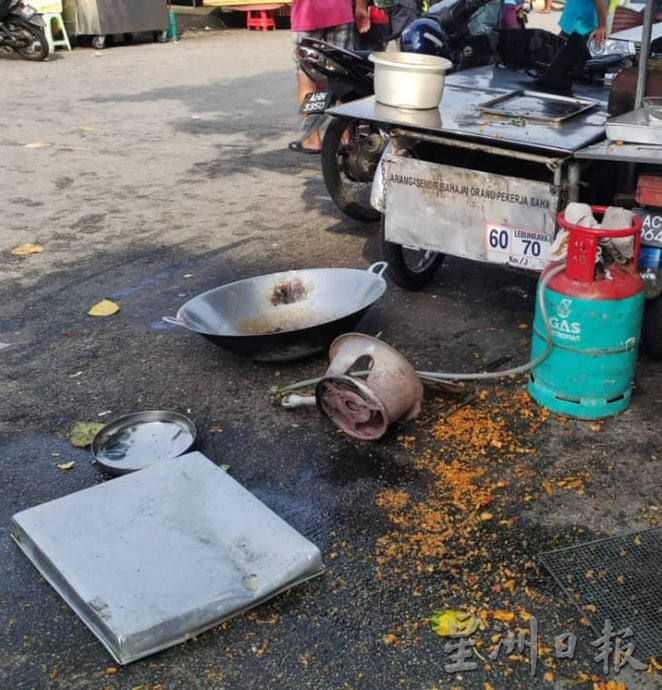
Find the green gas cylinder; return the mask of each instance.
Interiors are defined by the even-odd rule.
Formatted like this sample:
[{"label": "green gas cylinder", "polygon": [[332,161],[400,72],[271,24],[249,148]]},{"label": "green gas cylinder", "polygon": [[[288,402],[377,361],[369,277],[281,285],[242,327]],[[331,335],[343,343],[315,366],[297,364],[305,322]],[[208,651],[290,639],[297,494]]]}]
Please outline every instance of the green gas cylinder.
[{"label": "green gas cylinder", "polygon": [[[552,340],[551,353],[530,370],[528,392],[537,403],[557,413],[584,419],[596,419],[618,414],[629,407],[644,308],[644,285],[637,271],[637,265],[642,221],[633,215],[630,227],[617,230],[584,227],[568,223],[562,211],[558,215],[558,224],[569,232],[566,267],[548,280],[542,295]],[[634,236],[633,257],[624,264],[612,263],[604,267],[596,266],[599,239]],[[532,338],[532,360],[541,355],[547,346],[547,333],[541,309],[537,303]],[[559,263],[552,263],[542,273],[541,282]],[[605,214],[605,207],[591,207],[595,214]]]}]

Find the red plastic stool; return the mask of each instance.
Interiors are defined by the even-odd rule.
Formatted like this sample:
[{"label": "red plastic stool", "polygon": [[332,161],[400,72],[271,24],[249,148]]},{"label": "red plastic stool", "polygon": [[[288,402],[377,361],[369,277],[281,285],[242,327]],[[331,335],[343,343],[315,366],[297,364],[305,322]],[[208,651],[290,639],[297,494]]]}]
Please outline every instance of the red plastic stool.
[{"label": "red plastic stool", "polygon": [[262,8],[258,6],[248,9],[247,18],[247,30],[253,29],[266,31],[270,29],[276,29],[276,26],[274,18],[274,10],[270,8]]}]

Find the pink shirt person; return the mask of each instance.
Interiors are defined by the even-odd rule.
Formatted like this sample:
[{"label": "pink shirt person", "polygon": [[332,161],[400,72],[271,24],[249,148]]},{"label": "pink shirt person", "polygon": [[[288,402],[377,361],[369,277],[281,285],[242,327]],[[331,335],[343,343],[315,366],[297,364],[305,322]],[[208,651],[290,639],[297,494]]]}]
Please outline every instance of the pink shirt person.
[{"label": "pink shirt person", "polygon": [[351,0],[294,0],[291,9],[290,22],[292,31],[312,31],[345,24],[351,24],[354,20],[354,13]]}]

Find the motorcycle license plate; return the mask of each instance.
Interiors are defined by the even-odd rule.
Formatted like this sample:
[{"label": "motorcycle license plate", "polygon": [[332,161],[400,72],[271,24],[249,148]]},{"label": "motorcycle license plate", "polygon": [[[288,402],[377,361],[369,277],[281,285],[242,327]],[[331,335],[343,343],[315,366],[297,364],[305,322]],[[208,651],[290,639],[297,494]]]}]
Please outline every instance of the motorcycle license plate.
[{"label": "motorcycle license plate", "polygon": [[311,93],[307,93],[300,108],[300,113],[305,114],[322,113],[330,106],[332,98],[332,92],[328,90],[318,90]]},{"label": "motorcycle license plate", "polygon": [[662,248],[662,213],[642,208],[634,208],[633,210],[642,221],[642,234],[641,241],[643,245]]},{"label": "motorcycle license plate", "polygon": [[22,5],[19,5],[17,9],[19,14],[21,14],[24,18],[29,19],[33,17],[37,12],[35,8],[28,4],[23,3]]}]

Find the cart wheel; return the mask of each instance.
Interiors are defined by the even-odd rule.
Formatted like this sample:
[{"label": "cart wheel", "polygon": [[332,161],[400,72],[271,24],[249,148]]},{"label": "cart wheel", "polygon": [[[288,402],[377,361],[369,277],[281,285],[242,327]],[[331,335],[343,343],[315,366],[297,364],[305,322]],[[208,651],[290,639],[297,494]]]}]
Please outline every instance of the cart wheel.
[{"label": "cart wheel", "polygon": [[382,221],[381,228],[382,250],[383,258],[388,264],[388,274],[397,285],[410,290],[418,290],[428,284],[433,278],[437,270],[442,263],[445,255],[435,251],[409,249],[396,243],[385,240],[384,221]]},{"label": "cart wheel", "polygon": [[106,41],[106,35],[99,35],[97,36],[93,36],[92,39],[91,44],[94,49],[99,50],[104,49]]},{"label": "cart wheel", "polygon": [[161,31],[153,31],[153,40],[156,42],[163,43],[167,42],[168,38],[168,32],[167,30],[163,30]]},{"label": "cart wheel", "polygon": [[657,297],[646,302],[642,329],[642,341],[645,349],[651,357],[658,360],[662,358],[662,295]]},{"label": "cart wheel", "polygon": [[133,43],[134,35],[133,33],[124,33],[123,35],[123,39],[125,43],[129,44]]},{"label": "cart wheel", "polygon": [[378,221],[382,214],[371,206],[370,199],[373,178],[387,141],[386,135],[376,127],[370,123],[355,119],[349,120],[333,117],[325,133],[322,145],[321,161],[323,177],[330,196],[338,208],[349,217],[366,222]]}]

